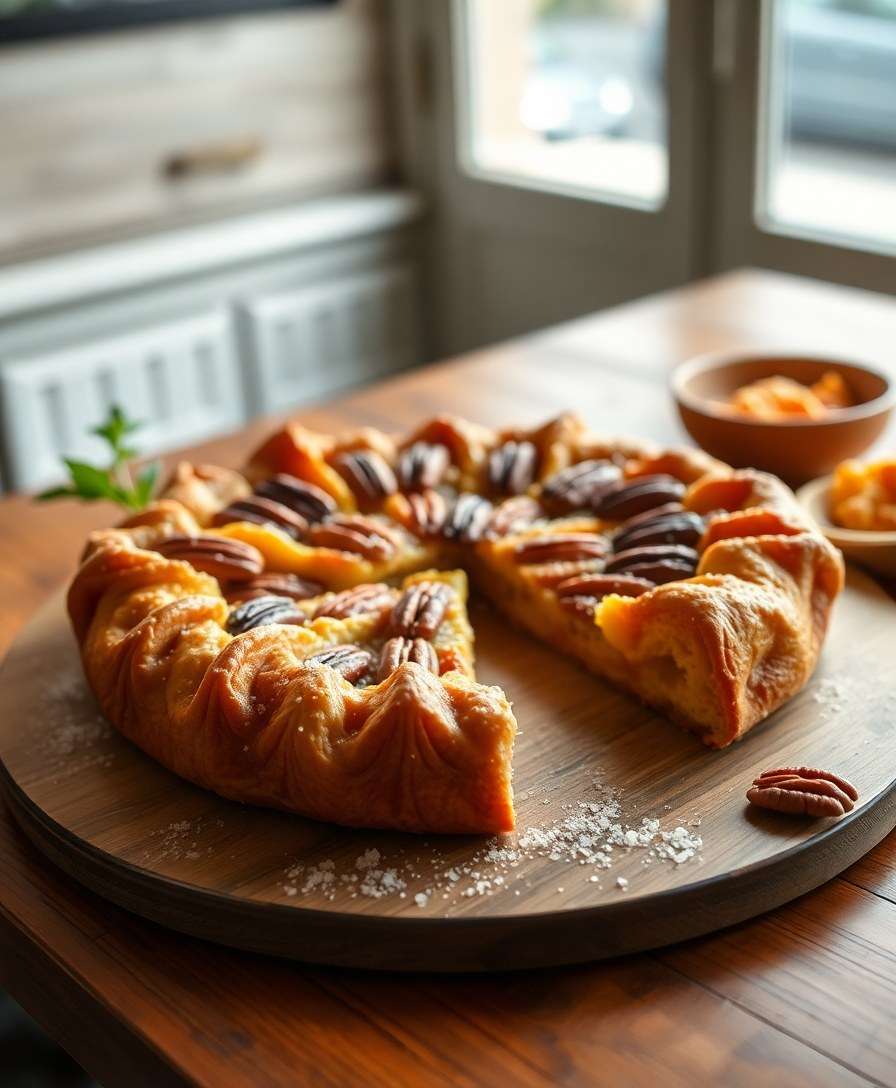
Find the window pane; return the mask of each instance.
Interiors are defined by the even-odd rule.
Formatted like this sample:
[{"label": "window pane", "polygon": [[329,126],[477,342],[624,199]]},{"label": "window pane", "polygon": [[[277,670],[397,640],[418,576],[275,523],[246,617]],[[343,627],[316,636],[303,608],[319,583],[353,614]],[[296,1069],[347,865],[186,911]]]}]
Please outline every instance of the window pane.
[{"label": "window pane", "polygon": [[764,225],[821,237],[846,236],[851,244],[875,248],[896,246],[896,0],[772,0],[766,37],[766,59],[764,176],[760,188],[759,216]]},{"label": "window pane", "polygon": [[558,189],[628,203],[655,206],[663,201],[667,188],[666,108],[664,86],[666,0],[469,0],[465,3],[464,58],[467,68],[459,89],[469,88],[465,135],[461,141],[465,167],[474,174],[537,188]]}]

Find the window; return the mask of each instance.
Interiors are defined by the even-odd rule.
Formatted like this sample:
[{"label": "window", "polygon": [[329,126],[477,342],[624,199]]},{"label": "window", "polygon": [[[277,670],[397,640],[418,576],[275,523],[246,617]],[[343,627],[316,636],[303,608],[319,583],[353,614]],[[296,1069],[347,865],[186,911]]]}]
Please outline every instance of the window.
[{"label": "window", "polygon": [[659,207],[666,197],[668,170],[666,99],[664,91],[666,0],[467,0],[457,6],[463,23],[459,35],[464,71],[457,87],[468,88],[468,99],[459,113],[462,167],[469,173],[489,180],[651,208]]},{"label": "window", "polygon": [[837,241],[858,248],[896,250],[896,0],[765,0],[757,216],[760,227],[775,232]]}]

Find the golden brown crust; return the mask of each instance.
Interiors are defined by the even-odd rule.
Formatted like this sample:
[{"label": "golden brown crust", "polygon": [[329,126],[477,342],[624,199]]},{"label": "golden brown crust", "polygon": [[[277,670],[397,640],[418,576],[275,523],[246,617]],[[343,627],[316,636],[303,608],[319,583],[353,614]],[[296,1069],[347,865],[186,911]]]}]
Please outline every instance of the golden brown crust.
[{"label": "golden brown crust", "polygon": [[648,440],[624,436],[595,435],[589,432],[579,435],[570,452],[570,462],[575,462],[593,459],[608,459],[622,464],[629,463],[635,464],[646,458],[660,454],[661,448]]},{"label": "golden brown crust", "polygon": [[594,617],[608,641],[633,664],[666,657],[690,682],[690,699],[677,708],[678,716],[700,732],[706,743],[720,748],[737,739],[802,688],[816,665],[833,604],[843,585],[843,559],[800,510],[786,487],[769,475],[748,470],[695,483],[686,498],[686,506],[703,511],[724,507],[724,511],[711,519],[701,542],[701,558],[695,578],[662,586],[638,598],[607,597]]},{"label": "golden brown crust", "polygon": [[251,456],[246,468],[246,476],[253,484],[282,472],[312,483],[331,495],[341,510],[353,511],[358,507],[351,490],[339,474],[328,462],[336,444],[332,437],[314,432],[296,422],[291,422],[266,440]]},{"label": "golden brown crust", "polygon": [[627,467],[627,476],[644,476],[652,474],[668,474],[687,484],[691,484],[707,476],[720,477],[731,475],[730,467],[698,449],[684,447],[649,453],[632,457]]},{"label": "golden brown crust", "polygon": [[[649,452],[625,461],[625,476],[636,477],[664,471],[690,484],[683,500],[684,508],[706,515],[706,528],[699,543],[700,561],[694,577],[662,584],[639,596],[606,595],[597,606],[593,616],[565,611],[556,591],[567,579],[601,569],[599,560],[558,561],[520,568],[515,556],[528,538],[601,528],[578,516],[528,528],[514,537],[477,545],[477,578],[485,592],[529,630],[668,713],[711,746],[722,747],[739,738],[802,687],[815,667],[833,604],[844,582],[842,559],[801,508],[790,490],[773,476],[751,470],[734,471],[697,452]],[[613,445],[581,447],[613,456]],[[631,452],[631,445],[623,443],[616,453]]]},{"label": "golden brown crust", "polygon": [[234,637],[224,630],[229,610],[216,581],[189,565],[135,545],[127,530],[111,530],[80,569],[69,591],[68,606],[87,676],[104,713],[125,736],[177,774],[225,796],[351,825],[453,833],[497,832],[513,829],[510,759],[515,723],[504,693],[472,680],[472,636],[463,606],[467,586],[461,572],[426,574],[452,587],[455,596],[434,645],[445,672],[438,677],[415,663],[402,664],[383,682],[358,689],[333,669],[305,660],[328,646],[383,640],[382,615],[377,611],[340,620],[322,616],[304,626],[266,625]]},{"label": "golden brown crust", "polygon": [[587,438],[587,429],[585,423],[576,413],[566,412],[534,428],[522,429],[518,428],[501,430],[495,434],[492,444],[509,440],[532,442],[537,451],[537,479],[544,480],[567,467],[573,460],[584,459],[576,456],[579,447]]},{"label": "golden brown crust", "polygon": [[209,524],[215,512],[231,503],[248,495],[251,489],[247,480],[239,472],[213,465],[197,465],[183,461],[178,463],[161,493],[161,498],[175,501],[191,512],[201,526]]},{"label": "golden brown crust", "polygon": [[374,428],[365,427],[338,437],[334,442],[328,454],[328,460],[341,453],[363,450],[375,452],[382,456],[391,466],[395,463],[397,456],[397,446],[392,437]]}]

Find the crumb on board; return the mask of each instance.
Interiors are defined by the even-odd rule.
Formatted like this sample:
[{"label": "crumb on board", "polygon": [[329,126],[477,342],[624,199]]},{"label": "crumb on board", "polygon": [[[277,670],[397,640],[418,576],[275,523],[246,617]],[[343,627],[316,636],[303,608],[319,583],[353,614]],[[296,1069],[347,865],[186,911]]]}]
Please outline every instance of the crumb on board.
[{"label": "crumb on board", "polygon": [[[699,815],[694,812],[688,826],[663,827],[660,817],[646,816],[631,825],[625,820],[619,795],[600,786],[601,797],[561,805],[562,816],[549,823],[527,826],[514,835],[493,838],[462,861],[446,859],[438,844],[420,843],[429,853],[408,858],[402,850],[388,860],[379,848],[368,848],[352,860],[338,864],[331,858],[310,864],[295,863],[286,870],[283,893],[290,898],[312,893],[333,902],[341,897],[379,899],[394,897],[410,899],[419,910],[436,904],[456,906],[468,900],[512,891],[516,897],[531,886],[530,881],[521,882],[519,870],[531,859],[546,859],[561,868],[584,867],[587,883],[601,885],[600,874],[611,869],[619,859],[638,851],[644,864],[658,862],[678,866],[699,859],[703,841],[696,829],[700,824]],[[619,876],[614,883],[619,890],[628,890],[630,879]],[[554,894],[566,894],[569,884],[554,884]]]}]

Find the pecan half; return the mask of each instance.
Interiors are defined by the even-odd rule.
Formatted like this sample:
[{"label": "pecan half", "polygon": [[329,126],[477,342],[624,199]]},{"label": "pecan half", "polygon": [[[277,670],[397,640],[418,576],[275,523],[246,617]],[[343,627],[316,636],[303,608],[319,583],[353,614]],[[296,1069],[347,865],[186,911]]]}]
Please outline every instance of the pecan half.
[{"label": "pecan half", "polygon": [[450,464],[450,454],[446,446],[418,440],[401,452],[398,463],[398,478],[403,491],[424,491],[437,486],[442,480]]},{"label": "pecan half", "polygon": [[617,484],[622,479],[622,469],[608,460],[586,460],[570,466],[558,472],[545,482],[542,492],[542,500],[552,512],[563,512],[588,508],[609,488]]},{"label": "pecan half", "polygon": [[287,507],[303,517],[310,523],[320,521],[337,511],[337,503],[326,491],[316,485],[287,474],[279,474],[260,483],[255,489],[255,494],[275,501]]},{"label": "pecan half", "polygon": [[543,512],[538,501],[528,496],[522,495],[507,499],[494,509],[488,525],[486,535],[493,538],[497,538],[517,532],[525,528],[542,516]]},{"label": "pecan half", "polygon": [[439,536],[443,531],[449,510],[447,501],[441,493],[432,489],[417,492],[413,492],[405,496],[408,509],[408,528],[420,537]]},{"label": "pecan half", "polygon": [[246,600],[231,611],[225,628],[230,634],[237,635],[260,626],[274,624],[304,625],[307,617],[297,608],[294,599],[270,595]]},{"label": "pecan half", "polygon": [[295,539],[301,539],[308,530],[309,522],[305,517],[279,502],[262,496],[254,495],[233,502],[215,514],[211,525],[220,526],[239,521],[245,521],[262,525],[272,525],[282,530]]},{"label": "pecan half", "polygon": [[557,533],[531,537],[518,544],[515,549],[515,561],[521,565],[533,565],[554,562],[572,562],[590,559],[599,559],[607,555],[608,547],[606,539],[600,536],[584,533]]},{"label": "pecan half", "polygon": [[617,520],[626,520],[632,516],[667,503],[680,501],[686,489],[683,483],[671,476],[659,474],[620,482],[602,493],[592,501],[591,508],[599,517]]},{"label": "pecan half", "polygon": [[337,619],[343,619],[355,615],[374,612],[384,612],[391,609],[395,602],[395,591],[383,584],[363,584],[336,594],[320,603],[313,614],[315,619],[325,616]]},{"label": "pecan half", "polygon": [[392,610],[387,626],[387,632],[393,636],[401,636],[411,639],[417,638],[430,639],[434,636],[444,619],[447,607],[454,593],[445,583],[418,582],[406,589]]},{"label": "pecan half", "polygon": [[859,796],[854,786],[846,780],[827,771],[804,767],[778,769],[766,771],[756,778],[746,795],[749,802],[756,806],[784,813],[817,817],[839,817],[852,810]]},{"label": "pecan half", "polygon": [[377,675],[378,681],[383,681],[389,676],[402,664],[409,662],[415,663],[438,676],[440,669],[438,657],[434,648],[430,642],[422,638],[409,639],[401,636],[388,639],[382,648]]},{"label": "pecan half", "polygon": [[627,519],[617,528],[617,533],[631,529],[637,529],[653,522],[672,515],[680,515],[686,512],[684,506],[678,501],[667,503],[632,516]]},{"label": "pecan half", "polygon": [[493,508],[489,501],[472,492],[465,492],[458,495],[446,519],[443,529],[443,534],[448,540],[476,541],[482,538],[488,526]]},{"label": "pecan half", "polygon": [[692,564],[668,559],[649,562],[643,562],[634,564],[626,568],[626,573],[636,577],[645,579],[657,585],[688,579],[694,576],[696,570]]},{"label": "pecan half", "polygon": [[555,591],[560,598],[579,595],[589,595],[599,598],[611,594],[636,597],[653,588],[653,584],[645,579],[625,574],[585,574],[572,576],[556,585]]},{"label": "pecan half", "polygon": [[332,668],[345,678],[349,683],[356,684],[370,675],[374,662],[372,654],[356,645],[351,644],[331,647],[311,655],[305,659],[306,663],[311,663]]},{"label": "pecan half", "polygon": [[324,591],[320,584],[300,577],[294,574],[273,572],[261,574],[246,581],[226,588],[225,595],[230,603],[266,596],[288,597],[293,600],[303,600],[317,596]]},{"label": "pecan half", "polygon": [[698,514],[689,512],[670,514],[633,525],[626,523],[613,535],[613,550],[621,551],[635,547],[665,544],[679,544],[691,546],[699,542],[704,530],[704,519]]},{"label": "pecan half", "polygon": [[559,583],[555,588],[560,605],[567,609],[591,618],[598,603],[609,594],[636,597],[654,588],[654,583],[646,579],[623,574],[614,575],[598,574],[584,574],[571,577]]},{"label": "pecan half", "polygon": [[357,554],[370,561],[382,561],[392,557],[397,550],[399,543],[398,539],[388,526],[371,518],[347,515],[335,515],[326,521],[311,526],[308,536],[308,543],[314,546],[331,548]]},{"label": "pecan half", "polygon": [[487,464],[487,478],[489,487],[494,493],[502,494],[519,495],[526,491],[533,482],[537,465],[537,450],[533,442],[509,440],[489,452]]},{"label": "pecan half", "polygon": [[333,460],[333,465],[346,481],[357,496],[373,502],[395,493],[398,489],[398,484],[393,470],[378,452],[371,450],[356,450],[337,455]]},{"label": "pecan half", "polygon": [[694,548],[680,544],[658,544],[634,547],[618,552],[605,564],[606,573],[631,571],[632,567],[662,562],[669,562],[679,564],[691,570],[695,570],[700,557]]},{"label": "pecan half", "polygon": [[154,550],[169,559],[189,562],[195,569],[209,574],[223,581],[245,581],[261,573],[264,566],[263,555],[254,547],[240,541],[207,536],[194,537],[178,535],[157,543]]}]

